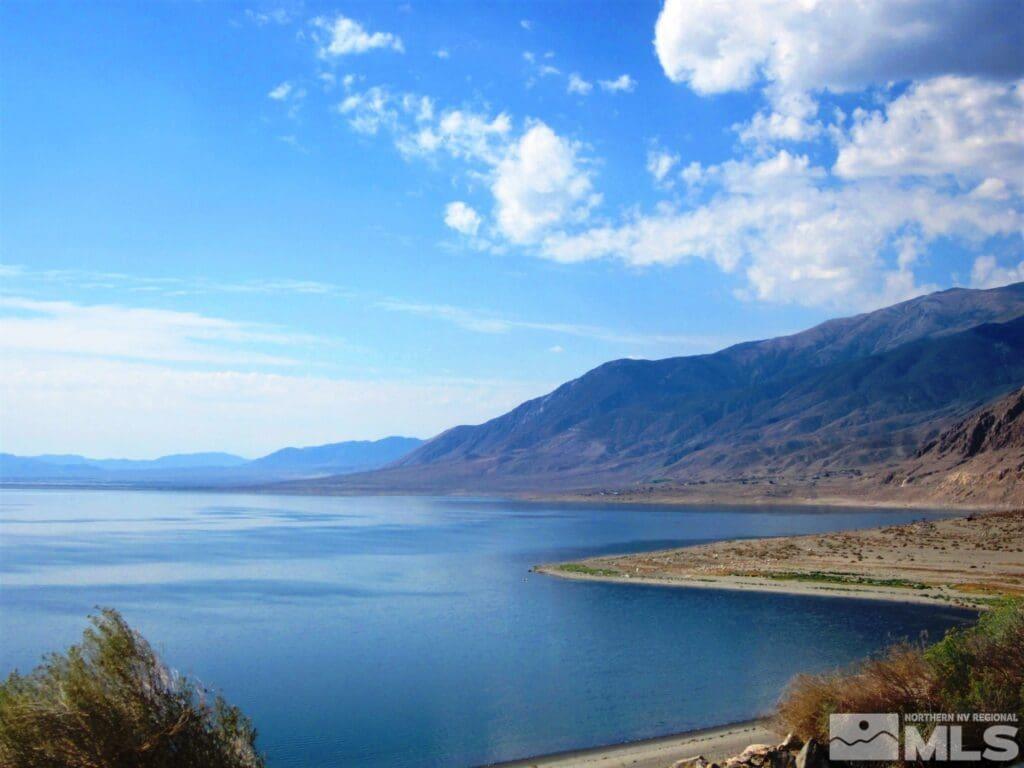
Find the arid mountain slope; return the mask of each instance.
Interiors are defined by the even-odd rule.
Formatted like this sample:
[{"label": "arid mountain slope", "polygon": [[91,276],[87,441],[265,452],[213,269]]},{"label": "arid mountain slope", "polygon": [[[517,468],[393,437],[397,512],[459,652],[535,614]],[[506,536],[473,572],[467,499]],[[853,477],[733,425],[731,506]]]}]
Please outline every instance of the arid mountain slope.
[{"label": "arid mountain slope", "polygon": [[1024,505],[1024,389],[1020,389],[993,403],[980,408],[930,441],[900,469],[885,478],[886,484],[907,487],[935,498],[966,501]]},{"label": "arid mountain slope", "polygon": [[444,491],[565,490],[649,483],[679,483],[770,475],[799,477],[827,472],[866,473],[904,461],[952,421],[1024,384],[1024,283],[986,291],[957,289],[934,294],[859,316],[831,321],[792,336],[738,345],[713,354],[653,361],[621,360],[610,362],[483,425],[452,428],[386,469],[337,481],[347,488]]}]

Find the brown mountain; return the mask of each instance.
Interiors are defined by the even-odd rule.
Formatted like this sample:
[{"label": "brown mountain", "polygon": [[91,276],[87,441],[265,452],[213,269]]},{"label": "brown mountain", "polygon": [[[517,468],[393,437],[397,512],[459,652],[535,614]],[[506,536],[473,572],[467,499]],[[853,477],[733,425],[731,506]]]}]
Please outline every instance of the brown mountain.
[{"label": "brown mountain", "polygon": [[1024,388],[978,409],[930,441],[900,469],[885,478],[888,484],[914,488],[916,493],[935,498],[963,501],[1024,504]]},{"label": "brown mountain", "polygon": [[617,360],[604,365],[483,425],[453,427],[386,469],[326,482],[343,488],[450,491],[559,490],[658,483],[677,484],[765,476],[797,478],[836,472],[865,473],[912,458],[921,444],[970,411],[1024,384],[1024,287],[1023,283],[990,290],[951,289],[850,318],[833,320],[791,336],[737,345],[713,354],[656,360]]}]

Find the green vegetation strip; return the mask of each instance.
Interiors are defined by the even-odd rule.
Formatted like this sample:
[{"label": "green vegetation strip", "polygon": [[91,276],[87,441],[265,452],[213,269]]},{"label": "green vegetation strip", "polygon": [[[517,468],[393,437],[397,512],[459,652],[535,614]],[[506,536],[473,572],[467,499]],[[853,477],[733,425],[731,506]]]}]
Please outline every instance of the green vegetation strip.
[{"label": "green vegetation strip", "polygon": [[612,569],[594,568],[578,563],[558,564],[557,569],[564,572],[593,576],[606,577],[612,577],[621,576],[620,572]]},{"label": "green vegetation strip", "polygon": [[898,578],[880,579],[850,574],[823,572],[771,572],[767,573],[746,573],[737,575],[753,577],[761,577],[775,580],[856,585],[902,588],[906,589],[923,590],[931,587],[926,584]]}]

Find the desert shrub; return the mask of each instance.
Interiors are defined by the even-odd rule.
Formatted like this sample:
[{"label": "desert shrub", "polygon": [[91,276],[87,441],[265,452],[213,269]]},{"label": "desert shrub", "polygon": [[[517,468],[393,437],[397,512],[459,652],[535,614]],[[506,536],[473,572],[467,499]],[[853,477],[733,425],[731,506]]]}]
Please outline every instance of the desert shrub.
[{"label": "desert shrub", "polygon": [[241,711],[163,664],[146,640],[131,628],[117,612],[107,609],[92,617],[81,642],[62,653],[51,654],[29,675],[12,674],[0,686],[0,765],[9,768],[262,768],[263,760],[255,748],[256,731]]},{"label": "desert shrub", "polygon": [[[829,714],[843,712],[1015,712],[1024,717],[1024,600],[1018,598],[1002,602],[983,615],[973,627],[952,630],[939,642],[929,647],[904,643],[892,647],[881,656],[862,663],[848,671],[814,675],[798,675],[788,686],[779,703],[777,717],[784,729],[827,742]],[[969,728],[965,735],[965,743],[972,741],[976,735]]]},{"label": "desert shrub", "polygon": [[933,711],[937,705],[936,691],[937,685],[933,668],[926,660],[921,646],[903,643],[892,647],[881,657],[866,661],[851,671],[814,675],[799,675],[791,682],[779,704],[778,716],[787,729],[800,734],[806,738],[813,737],[824,743],[828,742],[829,714],[841,712],[912,712]]}]

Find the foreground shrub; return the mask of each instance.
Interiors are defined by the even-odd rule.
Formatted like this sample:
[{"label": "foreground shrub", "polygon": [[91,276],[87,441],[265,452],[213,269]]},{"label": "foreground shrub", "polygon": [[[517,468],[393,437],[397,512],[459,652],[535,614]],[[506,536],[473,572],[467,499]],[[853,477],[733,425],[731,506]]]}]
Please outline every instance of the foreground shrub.
[{"label": "foreground shrub", "polygon": [[148,643],[115,611],[108,609],[93,617],[81,643],[70,648],[65,654],[51,654],[29,675],[14,673],[0,685],[0,765],[10,768],[262,768],[264,762],[255,749],[256,732],[241,711],[218,696],[211,699],[202,687],[165,667]]},{"label": "foreground shrub", "polygon": [[902,643],[890,649],[880,658],[867,661],[853,671],[816,675],[798,675],[790,684],[779,705],[778,715],[786,728],[806,738],[813,738],[828,744],[829,714],[846,712],[914,712],[943,711],[936,700],[933,669],[925,659],[920,647]]},{"label": "foreground shrub", "polygon": [[926,650],[925,657],[936,673],[939,698],[951,711],[1016,712],[1024,719],[1024,599],[1018,599],[982,615],[976,626],[966,630],[952,629],[942,641]]},{"label": "foreground shrub", "polygon": [[[1024,721],[1024,599],[1004,601],[982,616],[977,624],[967,628],[950,630],[943,640],[931,646],[901,644],[891,648],[879,658],[863,662],[850,671],[816,675],[799,675],[790,683],[779,704],[777,715],[784,729],[828,744],[829,714],[845,712],[986,712],[1017,713]],[[968,727],[965,731],[965,746],[974,743],[981,734]]]}]

